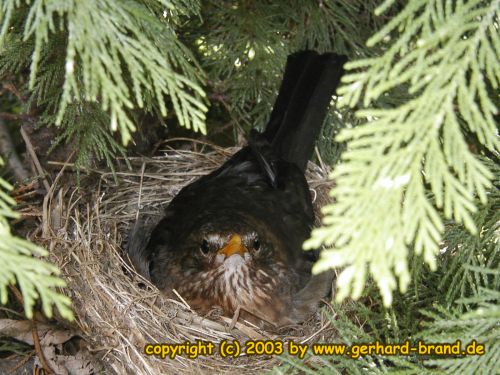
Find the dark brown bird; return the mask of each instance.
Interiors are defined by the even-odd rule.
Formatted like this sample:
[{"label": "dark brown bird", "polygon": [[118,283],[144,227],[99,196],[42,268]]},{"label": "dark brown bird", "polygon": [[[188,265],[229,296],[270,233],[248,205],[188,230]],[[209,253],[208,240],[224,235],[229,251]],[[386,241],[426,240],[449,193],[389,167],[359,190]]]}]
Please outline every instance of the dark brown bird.
[{"label": "dark brown bird", "polygon": [[315,310],[320,299],[327,294],[331,285],[331,275],[327,273],[312,277],[310,272],[315,253],[302,251],[302,244],[309,237],[314,221],[312,202],[304,172],[322,125],[332,96],[340,80],[346,58],[331,53],[320,55],[312,51],[304,51],[289,56],[280,90],[268,124],[263,133],[252,131],[248,145],[235,154],[218,169],[183,188],[167,207],[163,218],[149,234],[142,219],[137,222],[129,242],[128,253],[136,269],[169,296],[174,288],[196,310],[204,313],[219,305],[229,317],[238,309],[277,326],[302,321]]}]

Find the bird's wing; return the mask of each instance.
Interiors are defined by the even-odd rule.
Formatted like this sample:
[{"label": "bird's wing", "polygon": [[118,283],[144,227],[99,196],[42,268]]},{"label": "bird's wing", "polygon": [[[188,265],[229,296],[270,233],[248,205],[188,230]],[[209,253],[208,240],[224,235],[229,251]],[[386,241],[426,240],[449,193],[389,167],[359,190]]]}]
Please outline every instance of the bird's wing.
[{"label": "bird's wing", "polygon": [[272,147],[265,137],[261,134],[253,129],[250,134],[249,141],[249,145],[250,149],[258,164],[261,170],[268,181],[270,186],[276,189],[278,186],[278,170],[276,164],[276,159],[272,151]]}]

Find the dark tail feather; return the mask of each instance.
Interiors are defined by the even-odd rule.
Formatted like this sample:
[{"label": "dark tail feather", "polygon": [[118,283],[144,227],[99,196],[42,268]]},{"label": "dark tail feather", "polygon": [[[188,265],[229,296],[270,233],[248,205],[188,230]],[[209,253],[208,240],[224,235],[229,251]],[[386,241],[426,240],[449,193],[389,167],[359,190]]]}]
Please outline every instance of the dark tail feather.
[{"label": "dark tail feather", "polygon": [[274,151],[283,159],[296,164],[300,168],[304,170],[312,154],[314,147],[328,109],[330,101],[340,81],[343,71],[343,66],[347,60],[346,56],[341,56],[331,53],[320,55],[312,51],[304,51],[292,55],[288,58],[282,85],[267,127],[263,134],[272,145]]},{"label": "dark tail feather", "polygon": [[270,144],[271,143],[281,126],[288,107],[295,89],[306,66],[319,56],[315,51],[303,51],[288,56],[286,65],[278,96],[274,104],[270,119],[263,134]]}]

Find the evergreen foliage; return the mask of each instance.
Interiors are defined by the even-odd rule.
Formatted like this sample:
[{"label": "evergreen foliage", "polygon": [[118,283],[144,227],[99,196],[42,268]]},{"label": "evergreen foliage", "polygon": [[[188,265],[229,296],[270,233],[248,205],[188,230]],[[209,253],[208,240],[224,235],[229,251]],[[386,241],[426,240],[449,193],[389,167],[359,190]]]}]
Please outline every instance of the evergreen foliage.
[{"label": "evergreen foliage", "polygon": [[[320,271],[330,267],[345,267],[338,280],[338,301],[349,295],[360,297],[369,271],[381,290],[385,305],[389,306],[398,283],[401,291],[405,292],[411,280],[407,262],[409,247],[421,255],[432,270],[436,268],[436,257],[444,229],[440,211],[446,218],[465,225],[472,233],[478,232],[471,216],[476,210],[475,195],[483,205],[487,200],[486,189],[491,186],[492,173],[470,150],[463,133],[475,135],[479,144],[495,153],[499,144],[496,132],[494,93],[500,79],[498,18],[499,2],[470,1],[457,3],[416,0],[411,2],[367,42],[369,46],[388,40],[386,50],[381,56],[353,61],[346,66],[352,71],[344,78],[345,86],[339,90],[343,105],[353,106],[361,102],[369,108],[357,110],[358,116],[368,119],[367,123],[342,132],[337,139],[347,142],[347,151],[342,154],[342,161],[331,176],[338,184],[332,191],[336,204],[325,207],[324,227],[316,230],[305,246],[312,248],[325,244],[333,249],[325,251],[314,270]],[[388,106],[375,100],[390,93],[393,87],[404,86],[411,96],[397,106]],[[393,2],[387,1],[376,11],[381,12]]]},{"label": "evergreen foliage", "polygon": [[[177,38],[175,28],[183,17],[198,14],[198,2],[188,0],[171,1],[159,0],[116,2],[111,0],[95,1],[38,0],[23,2],[16,0],[5,0],[0,8],[0,46],[4,47],[0,60],[0,75],[29,67],[29,88],[32,92],[30,101],[45,106],[45,115],[55,115],[54,124],[64,126],[67,109],[70,104],[98,103],[102,110],[109,114],[109,125],[112,130],[119,130],[124,145],[130,140],[130,132],[136,130],[129,111],[135,108],[158,111],[162,116],[168,115],[165,100],[167,95],[180,125],[205,132],[205,114],[204,92],[201,88],[203,77],[190,52]],[[105,143],[99,146],[102,153],[117,145]],[[94,124],[86,123],[87,128],[101,126],[100,122]],[[99,138],[104,133],[97,130],[92,130]]]},{"label": "evergreen foliage", "polygon": [[[37,257],[48,255],[47,251],[25,240],[13,236],[7,219],[19,218],[17,214],[11,208],[16,202],[6,194],[12,188],[4,179],[0,178],[0,264],[2,264],[2,271],[0,275],[0,303],[5,304],[8,299],[8,285],[17,282],[22,293],[25,313],[28,318],[33,317],[33,308],[36,301],[39,297],[42,303],[42,310],[47,317],[51,317],[53,313],[53,306],[57,308],[61,316],[67,319],[73,319],[73,314],[70,308],[71,301],[64,295],[57,292],[56,287],[63,287],[67,284],[57,276],[60,272],[57,267]],[[0,167],[4,163],[0,157]]]},{"label": "evergreen foliage", "polygon": [[367,355],[354,360],[347,356],[309,357],[309,363],[306,367],[302,361],[289,357],[281,358],[285,365],[275,370],[280,373],[300,373],[306,369],[305,373],[338,373],[361,374],[368,373],[424,374],[431,373],[462,374],[491,374],[496,372],[500,353],[500,311],[498,304],[500,285],[499,263],[500,259],[499,245],[500,213],[500,167],[490,162],[485,162],[494,175],[493,187],[487,191],[488,204],[481,206],[472,216],[473,223],[480,230],[474,235],[464,225],[448,224],[443,242],[445,249],[437,258],[437,269],[433,272],[423,265],[418,255],[412,255],[410,261],[413,276],[409,290],[403,295],[396,295],[390,308],[383,307],[380,293],[372,286],[364,290],[359,301],[346,300],[332,305],[336,316],[330,318],[330,324],[336,329],[338,337],[335,341],[349,345],[374,342],[402,344],[408,339],[415,347],[419,339],[426,343],[454,343],[460,339],[462,349],[473,340],[485,346],[485,355],[477,355],[441,357],[427,355],[393,356]]},{"label": "evergreen foliage", "polygon": [[[364,41],[368,38],[373,27],[379,25],[380,21],[374,17],[372,11],[373,4],[358,0],[352,1],[337,1],[315,2],[295,0],[286,2],[205,1],[202,5],[200,22],[185,26],[186,39],[196,50],[198,60],[209,78],[208,83],[208,90],[212,92],[213,105],[222,104],[230,115],[232,123],[244,127],[263,127],[271,110],[282,75],[282,70],[289,54],[299,50],[310,48],[321,52],[332,51],[342,54],[360,53],[365,56]],[[366,28],[361,28],[353,21],[362,16]],[[331,144],[331,138],[327,142]]]}]

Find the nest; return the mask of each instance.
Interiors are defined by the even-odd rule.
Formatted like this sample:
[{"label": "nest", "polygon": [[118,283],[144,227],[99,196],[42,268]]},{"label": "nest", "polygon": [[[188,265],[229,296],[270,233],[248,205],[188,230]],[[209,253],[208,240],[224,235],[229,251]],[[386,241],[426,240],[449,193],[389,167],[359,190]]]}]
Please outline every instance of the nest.
[{"label": "nest", "polygon": [[[186,141],[184,149],[174,149],[166,142],[160,156],[151,158],[130,158],[131,170],[124,166],[116,171],[116,179],[110,171],[94,170],[84,177],[80,188],[61,182],[70,170],[65,164],[44,203],[43,237],[37,241],[50,250],[51,258],[61,269],[68,286],[63,291],[72,299],[76,320],[72,328],[83,338],[96,363],[108,372],[142,374],[185,372],[243,373],[269,369],[282,363],[276,356],[239,356],[235,358],[223,358],[217,353],[192,359],[180,354],[173,359],[144,355],[145,345],[151,343],[180,343],[199,340],[212,341],[217,345],[223,340],[237,340],[241,343],[251,339],[305,342],[328,341],[335,333],[323,310],[331,308],[328,304],[307,322],[272,332],[264,331],[244,321],[233,321],[215,312],[207,316],[198,316],[181,297],[176,300],[164,298],[156,287],[134,272],[125,261],[123,248],[131,225],[135,221],[139,211],[157,213],[187,184],[215,169],[238,149],[234,148],[225,149],[195,141]],[[327,178],[327,169],[310,163],[306,174],[317,210],[327,202],[331,183]]]}]

